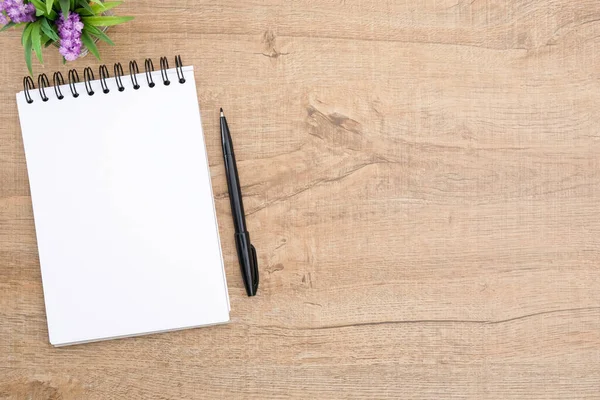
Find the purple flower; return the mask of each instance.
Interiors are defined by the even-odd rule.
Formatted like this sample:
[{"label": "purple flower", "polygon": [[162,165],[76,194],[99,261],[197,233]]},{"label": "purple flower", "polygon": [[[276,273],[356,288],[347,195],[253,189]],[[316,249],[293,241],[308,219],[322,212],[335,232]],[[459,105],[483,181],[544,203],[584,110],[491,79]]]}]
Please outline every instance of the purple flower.
[{"label": "purple flower", "polygon": [[0,24],[5,24],[9,22],[9,18],[14,23],[34,22],[36,20],[35,16],[36,12],[35,6],[31,3],[27,3],[25,4],[23,0],[4,0],[0,5]]},{"label": "purple flower", "polygon": [[3,2],[0,2],[0,25],[5,25],[9,22],[7,17],[4,12],[3,6]]},{"label": "purple flower", "polygon": [[5,25],[9,22],[7,17],[4,12],[4,1],[2,0],[0,0],[0,25]]},{"label": "purple flower", "polygon": [[56,22],[60,39],[60,45],[59,52],[67,61],[73,61],[77,59],[81,53],[82,44],[81,35],[84,26],[81,21],[80,17],[77,13],[69,12],[67,19],[61,14]]}]

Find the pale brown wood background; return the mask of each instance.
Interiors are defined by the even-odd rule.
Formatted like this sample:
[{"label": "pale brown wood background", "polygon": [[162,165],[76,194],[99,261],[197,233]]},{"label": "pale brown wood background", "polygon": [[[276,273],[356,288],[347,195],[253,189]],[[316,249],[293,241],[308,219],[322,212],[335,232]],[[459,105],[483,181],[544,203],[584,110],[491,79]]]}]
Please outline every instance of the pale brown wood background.
[{"label": "pale brown wood background", "polygon": [[[600,3],[596,0],[236,0],[149,0],[125,3],[118,13],[137,17],[133,22],[110,30],[117,47],[100,46],[106,64],[181,54],[185,63],[195,65],[232,305],[232,321],[229,325],[55,349],[48,343],[30,192],[14,95],[26,71],[17,31],[4,32],[0,41],[0,399],[146,399],[233,398],[600,399]],[[252,237],[260,258],[261,284],[257,298],[246,298],[237,264],[218,133],[218,107],[225,107],[234,137]],[[91,55],[64,67],[53,49],[47,49],[45,67],[35,66],[36,73],[100,65]],[[93,114],[89,123],[111,117]]]}]

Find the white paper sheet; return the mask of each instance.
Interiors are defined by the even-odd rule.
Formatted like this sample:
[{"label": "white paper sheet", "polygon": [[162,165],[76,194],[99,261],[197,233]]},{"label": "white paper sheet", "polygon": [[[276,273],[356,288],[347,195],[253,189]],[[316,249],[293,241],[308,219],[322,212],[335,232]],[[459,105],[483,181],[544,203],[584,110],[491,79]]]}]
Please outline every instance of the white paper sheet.
[{"label": "white paper sheet", "polygon": [[106,80],[111,93],[103,94],[99,80],[92,83],[94,95],[88,96],[83,83],[76,84],[79,98],[73,98],[68,85],[62,86],[63,100],[58,100],[52,88],[46,88],[47,102],[42,101],[37,89],[31,92],[34,102],[28,105],[22,92],[17,94],[17,99],[30,183],[42,276],[50,341],[55,346],[221,323],[229,321],[229,304],[206,152],[202,130],[193,67],[184,67],[186,82],[179,84],[174,68],[168,71],[170,86],[163,85],[159,72],[153,72],[155,87],[150,89],[143,73],[138,75],[140,89],[134,90],[128,74],[121,79],[126,90],[118,92],[114,77]]}]

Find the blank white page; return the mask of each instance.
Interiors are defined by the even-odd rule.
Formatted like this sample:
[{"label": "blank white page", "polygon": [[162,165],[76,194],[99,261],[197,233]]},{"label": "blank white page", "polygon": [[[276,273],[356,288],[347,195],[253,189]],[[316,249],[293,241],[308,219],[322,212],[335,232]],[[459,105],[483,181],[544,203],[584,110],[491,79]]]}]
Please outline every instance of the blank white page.
[{"label": "blank white page", "polygon": [[106,80],[111,93],[103,94],[99,81],[91,82],[95,95],[89,96],[83,83],[75,85],[80,97],[72,97],[68,84],[60,87],[65,99],[58,100],[52,87],[46,89],[47,102],[42,101],[37,89],[30,92],[34,102],[28,105],[22,91],[17,98],[31,191],[50,341],[55,346],[221,323],[229,321],[229,304],[206,152],[201,124],[193,67],[184,67],[185,83],[179,83],[174,69],[168,70],[170,85],[164,86],[158,71],[152,74],[156,87],[150,88],[143,73],[137,76],[141,88],[134,90],[129,74],[121,77],[125,90],[119,93],[114,77]]}]

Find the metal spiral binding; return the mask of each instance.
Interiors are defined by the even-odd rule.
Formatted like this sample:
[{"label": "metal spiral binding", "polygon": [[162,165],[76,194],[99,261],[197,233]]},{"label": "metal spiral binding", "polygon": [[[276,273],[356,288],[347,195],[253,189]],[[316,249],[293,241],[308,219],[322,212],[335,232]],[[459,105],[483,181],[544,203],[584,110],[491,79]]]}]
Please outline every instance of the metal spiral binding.
[{"label": "metal spiral binding", "polygon": [[129,62],[129,72],[130,76],[133,86],[134,90],[138,90],[140,87],[137,80],[137,74],[139,74],[139,70],[137,62],[133,60]]},{"label": "metal spiral binding", "polygon": [[29,104],[33,103],[33,99],[32,99],[29,91],[35,89],[35,86],[31,77],[27,76],[25,76],[23,82],[25,99]]},{"label": "metal spiral binding", "polygon": [[170,85],[170,81],[169,81],[167,72],[166,72],[169,68],[169,66],[168,61],[166,57],[161,57],[160,60],[160,66],[162,79],[165,86],[166,86]]},{"label": "metal spiral binding", "polygon": [[180,55],[177,55],[175,58],[176,67],[176,71],[179,81],[179,83],[183,84],[186,81],[184,76],[183,73],[183,64]]},{"label": "metal spiral binding", "polygon": [[50,99],[46,96],[45,89],[45,88],[49,87],[49,81],[47,75],[45,73],[38,75],[38,88],[42,101],[45,102],[49,100]]},{"label": "metal spiral binding", "polygon": [[152,60],[148,57],[145,61],[145,73],[148,84],[149,87],[152,88],[156,85],[155,84],[152,77],[152,72],[154,72],[154,66]]},{"label": "metal spiral binding", "polygon": [[60,88],[60,86],[65,84],[65,82],[64,78],[60,72],[55,72],[53,75],[53,86],[55,91],[56,97],[57,95],[58,100],[62,100],[64,97]]},{"label": "metal spiral binding", "polygon": [[93,71],[90,67],[86,67],[84,70],[84,82],[86,90],[89,96],[91,96],[95,93],[91,85],[91,82],[95,80]]},{"label": "metal spiral binding", "polygon": [[115,82],[117,83],[118,91],[122,92],[123,90],[124,92],[125,88],[122,83],[121,79],[124,73],[123,70],[121,63],[115,63],[114,66],[114,70]]},{"label": "metal spiral binding", "polygon": [[110,77],[108,69],[105,65],[101,65],[99,68],[100,82],[102,89],[105,94],[109,93],[110,91],[106,82],[106,79]]},{"label": "metal spiral binding", "polygon": [[[92,84],[96,82],[93,69],[87,66],[83,71],[83,83],[88,96],[92,96],[95,94]],[[50,86],[49,77],[45,74],[38,75],[38,87],[39,97],[42,102],[46,102],[51,100],[46,91]],[[76,69],[70,69],[67,75],[69,88],[73,98],[77,98],[81,95],[77,90],[77,86],[80,82],[80,77]],[[62,74],[58,71],[53,74],[52,80],[53,86],[57,101],[65,98],[60,86],[65,86],[65,80]],[[31,76],[26,76],[23,80],[24,96],[27,103],[32,104],[36,100],[32,97],[32,93],[36,87]],[[140,71],[138,64],[135,60],[129,61],[129,74],[133,89],[137,90],[141,88],[138,78]],[[149,58],[144,61],[144,72],[149,89],[156,86],[153,77],[155,70],[153,61]],[[103,93],[108,94],[110,91],[107,81],[110,77],[109,70],[106,65],[100,65],[99,70],[99,82]],[[118,91],[122,92],[127,88],[123,84],[122,78],[125,74],[121,63],[115,63],[113,68],[114,74],[114,78]],[[169,65],[167,57],[160,57],[160,74],[164,85],[167,86],[171,84],[168,73]],[[181,56],[177,55],[175,58],[175,68],[179,84],[186,83]]]},{"label": "metal spiral binding", "polygon": [[76,69],[70,69],[68,73],[68,77],[69,85],[71,92],[74,98],[80,97],[79,96],[79,94],[76,89],[76,85],[75,84],[80,82],[80,79],[78,73]]}]

